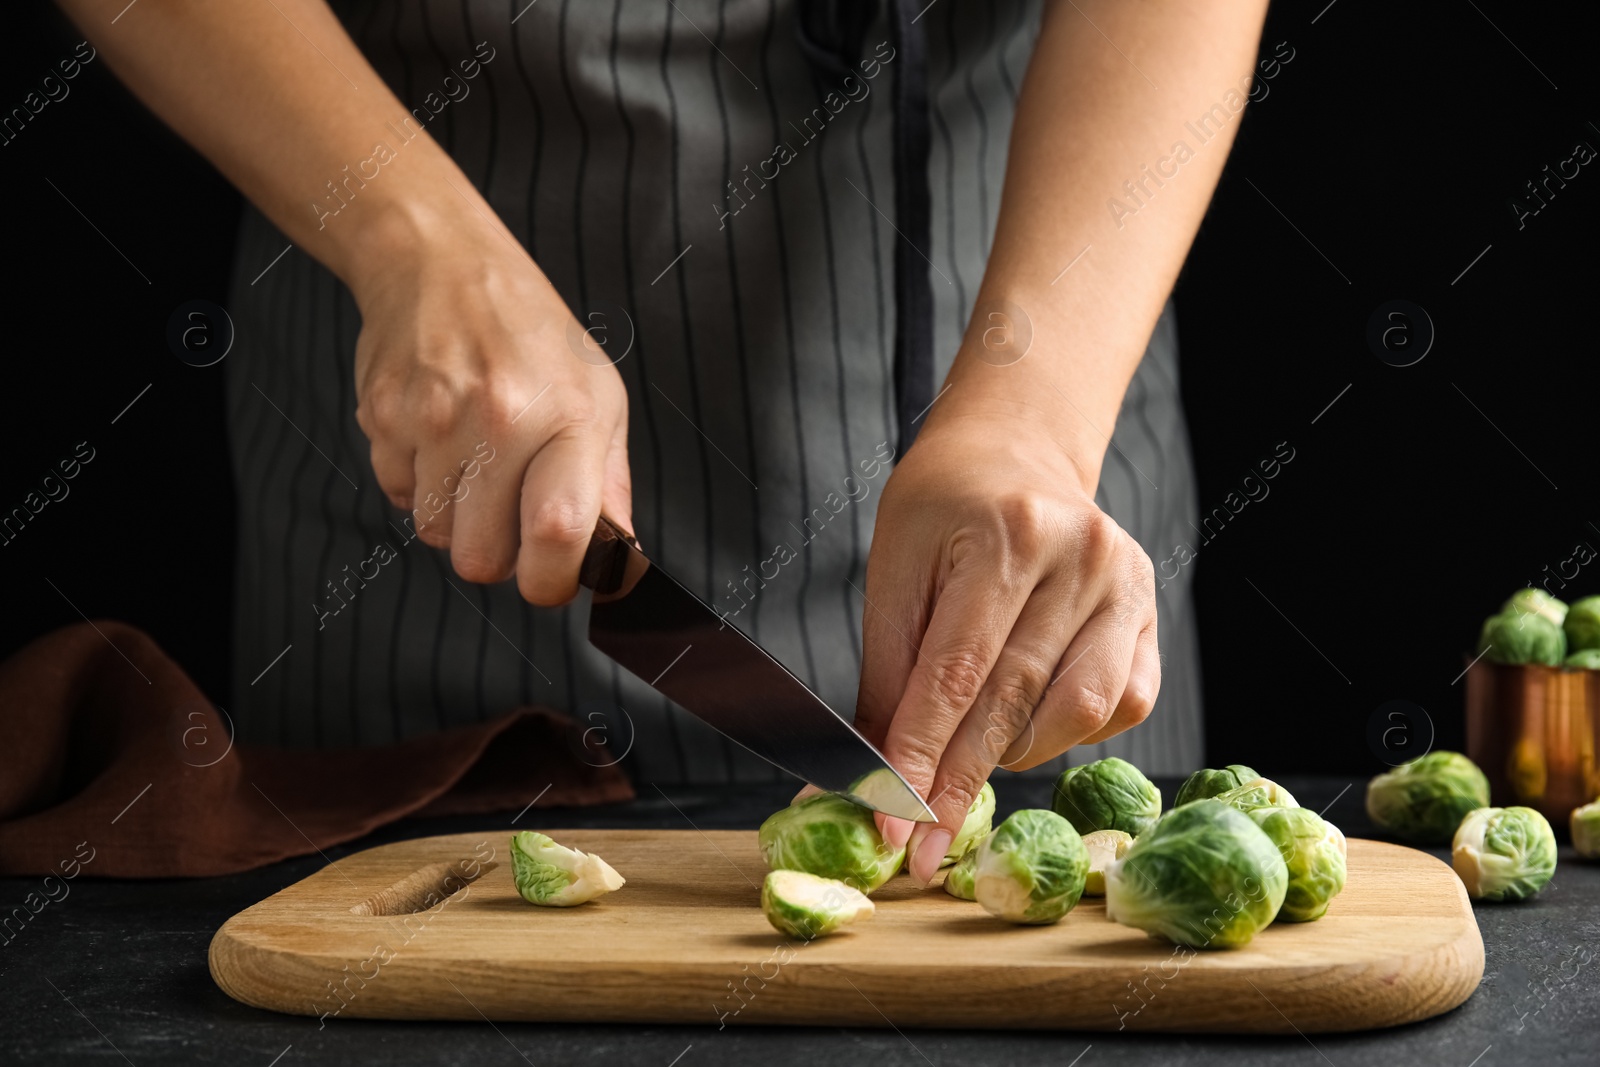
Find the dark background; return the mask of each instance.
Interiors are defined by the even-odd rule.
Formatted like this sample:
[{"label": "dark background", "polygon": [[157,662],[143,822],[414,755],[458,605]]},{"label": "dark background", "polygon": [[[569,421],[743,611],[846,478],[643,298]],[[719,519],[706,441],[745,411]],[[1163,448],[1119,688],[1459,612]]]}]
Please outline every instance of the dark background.
[{"label": "dark background", "polygon": [[[1445,747],[1461,746],[1462,669],[1479,622],[1513,589],[1559,569],[1580,541],[1600,546],[1592,453],[1596,384],[1592,250],[1600,208],[1600,161],[1589,165],[1520,230],[1508,201],[1582,139],[1600,149],[1592,31],[1573,14],[1495,1],[1411,5],[1319,0],[1274,7],[1262,53],[1294,50],[1247,113],[1236,149],[1178,288],[1187,406],[1199,465],[1201,514],[1210,513],[1285,441],[1295,458],[1205,545],[1194,540],[1211,762],[1247,761],[1273,773],[1377,771],[1366,725],[1385,702],[1404,699],[1425,710]],[[124,619],[151,632],[216,701],[226,699],[233,503],[222,418],[221,367],[189,368],[166,347],[166,322],[177,305],[196,298],[224,304],[239,200],[228,185],[119,87],[98,58],[0,154],[0,195],[7,206],[5,316],[11,389],[0,432],[0,511],[10,511],[81,440],[96,449],[62,501],[48,505],[1,554],[0,654],[86,614]],[[81,38],[50,5],[18,5],[0,42],[0,105],[18,104]],[[1426,358],[1410,367],[1387,366],[1365,342],[1369,316],[1394,298],[1421,305],[1438,333]],[[1600,593],[1600,559],[1581,571],[1563,594]]]}]

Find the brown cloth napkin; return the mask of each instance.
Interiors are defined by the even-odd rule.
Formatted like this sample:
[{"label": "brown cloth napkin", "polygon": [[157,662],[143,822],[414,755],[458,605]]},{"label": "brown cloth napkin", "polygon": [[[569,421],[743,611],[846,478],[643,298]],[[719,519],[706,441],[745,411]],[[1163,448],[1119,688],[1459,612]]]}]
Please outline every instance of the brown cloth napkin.
[{"label": "brown cloth napkin", "polygon": [[0,664],[0,875],[57,875],[75,856],[85,874],[128,878],[219,875],[242,871],[352,840],[403,816],[459,814],[627,801],[635,795],[620,766],[591,766],[578,723],[542,707],[518,710],[491,721],[379,747],[332,750],[303,750],[233,744],[227,724],[184,672],[143,632],[126,624],[102,621],[67,627],[38,639]]}]

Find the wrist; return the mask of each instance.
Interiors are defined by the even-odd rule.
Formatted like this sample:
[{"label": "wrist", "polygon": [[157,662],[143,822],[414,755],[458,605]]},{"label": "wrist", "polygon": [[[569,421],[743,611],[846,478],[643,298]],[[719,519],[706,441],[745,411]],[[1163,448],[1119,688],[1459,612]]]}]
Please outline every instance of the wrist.
[{"label": "wrist", "polygon": [[513,252],[526,259],[526,254],[460,172],[447,177],[443,196],[422,196],[401,184],[348,204],[337,220],[327,220],[326,229],[337,232],[327,259],[328,266],[350,289],[358,305],[365,307],[371,295],[395,277],[395,271],[460,260],[482,265],[486,260]]},{"label": "wrist", "polygon": [[953,370],[948,387],[931,409],[918,436],[916,446],[950,443],[957,455],[1012,453],[1019,461],[1044,470],[1053,481],[1080,490],[1090,501],[1095,497],[1107,442],[1095,433],[1052,384],[1034,383],[1024,390],[997,389],[977,375],[965,375],[959,383]]}]

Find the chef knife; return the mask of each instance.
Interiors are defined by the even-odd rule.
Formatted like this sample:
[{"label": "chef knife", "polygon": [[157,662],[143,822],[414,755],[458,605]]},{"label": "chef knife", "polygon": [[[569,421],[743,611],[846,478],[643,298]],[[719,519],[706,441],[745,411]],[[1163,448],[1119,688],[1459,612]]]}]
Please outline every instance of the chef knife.
[{"label": "chef knife", "polygon": [[841,794],[864,807],[914,821],[933,822],[936,818],[921,797],[867,740],[784,666],[643,554],[634,539],[601,515],[583,562],[579,583],[595,592],[588,631],[591,643],[637,677],[738,744],[777,767],[823,789]]}]

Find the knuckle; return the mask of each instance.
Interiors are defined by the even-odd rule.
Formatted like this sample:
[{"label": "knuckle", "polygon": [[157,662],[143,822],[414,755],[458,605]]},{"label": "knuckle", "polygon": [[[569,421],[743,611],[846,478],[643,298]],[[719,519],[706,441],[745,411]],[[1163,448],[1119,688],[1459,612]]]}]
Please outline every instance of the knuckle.
[{"label": "knuckle", "polygon": [[412,470],[373,448],[369,461],[380,488],[396,506],[406,508],[414,489],[414,476]]},{"label": "knuckle", "polygon": [[988,711],[986,720],[985,741],[1002,753],[1028,725],[1038,702],[1038,688],[1029,683],[1014,680],[993,685],[991,692],[992,705]]},{"label": "knuckle", "polygon": [[528,404],[527,399],[519,400],[519,386],[512,382],[489,383],[485,389],[478,405],[483,426],[490,435],[503,435],[509,432]]},{"label": "knuckle", "polygon": [[933,805],[943,821],[953,819],[959,825],[973,801],[987,780],[991,766],[963,762],[942,768],[940,772],[942,783]]},{"label": "knuckle", "polygon": [[1156,693],[1159,689],[1159,681],[1152,687],[1148,688],[1142,685],[1136,689],[1131,686],[1123,701],[1123,707],[1131,726],[1144,722],[1150,715],[1154,707]]},{"label": "knuckle", "polygon": [[399,397],[393,389],[381,385],[367,391],[358,403],[355,414],[358,425],[369,440],[375,443],[403,432],[404,424],[399,415]]},{"label": "knuckle", "polygon": [[555,496],[538,502],[533,508],[527,522],[526,538],[540,545],[566,547],[588,542],[594,525],[594,517],[580,501],[568,496]]},{"label": "knuckle", "polygon": [[926,731],[895,731],[885,754],[893,765],[915,786],[925,786],[935,780],[943,754],[943,741],[928,735]]},{"label": "knuckle", "polygon": [[416,393],[414,415],[419,426],[432,438],[444,437],[453,430],[457,421],[458,397],[449,384],[440,379],[432,379],[419,386]]},{"label": "knuckle", "polygon": [[1083,554],[1097,566],[1102,566],[1112,560],[1118,552],[1125,534],[1113,519],[1104,512],[1096,508],[1086,516],[1079,531]]},{"label": "knuckle", "polygon": [[1098,689],[1080,687],[1068,697],[1068,705],[1077,720],[1092,733],[1105,725],[1111,718],[1114,708],[1107,696]]},{"label": "knuckle", "polygon": [[1147,676],[1137,672],[1129,681],[1121,702],[1121,708],[1130,720],[1130,724],[1136,724],[1145,721],[1154,709],[1161,687],[1159,663]]},{"label": "knuckle", "polygon": [[936,699],[951,709],[963,711],[973,704],[981,690],[987,674],[986,665],[980,654],[974,649],[959,649],[951,653],[936,658],[928,668],[928,685]]},{"label": "knuckle", "polygon": [[1006,545],[1017,555],[1023,558],[1034,558],[1045,553],[1056,534],[1056,516],[1051,502],[1042,494],[1029,492],[1008,494],[997,503],[997,517]]},{"label": "knuckle", "polygon": [[459,576],[469,582],[489,584],[503,580],[511,570],[511,563],[500,553],[480,548],[469,549],[457,547],[452,550],[452,565]]}]

